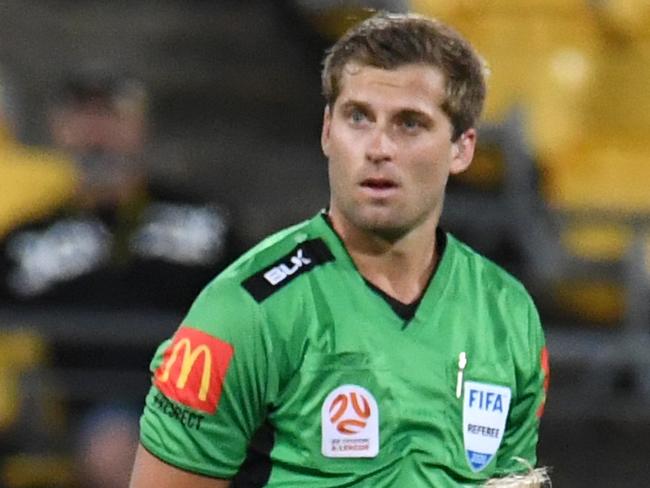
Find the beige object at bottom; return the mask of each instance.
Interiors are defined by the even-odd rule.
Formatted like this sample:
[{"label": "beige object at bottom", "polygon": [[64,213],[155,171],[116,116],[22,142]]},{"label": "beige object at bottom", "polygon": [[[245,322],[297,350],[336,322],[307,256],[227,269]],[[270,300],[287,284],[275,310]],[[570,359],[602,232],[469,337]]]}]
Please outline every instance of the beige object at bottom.
[{"label": "beige object at bottom", "polygon": [[519,462],[525,465],[529,468],[527,473],[509,475],[503,478],[495,478],[488,481],[484,486],[484,488],[551,488],[551,481],[548,473],[548,469],[544,467],[533,469],[524,459],[518,459]]}]

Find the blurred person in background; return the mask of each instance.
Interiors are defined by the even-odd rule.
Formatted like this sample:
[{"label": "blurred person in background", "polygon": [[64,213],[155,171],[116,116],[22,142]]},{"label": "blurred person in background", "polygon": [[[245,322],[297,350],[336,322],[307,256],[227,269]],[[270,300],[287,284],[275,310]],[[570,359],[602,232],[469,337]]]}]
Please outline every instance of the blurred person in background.
[{"label": "blurred person in background", "polygon": [[[46,109],[52,145],[51,161],[15,157],[33,153],[12,140],[1,148],[11,147],[11,161],[0,160],[0,171],[19,170],[26,174],[20,184],[14,179],[0,198],[9,193],[19,195],[25,210],[19,219],[15,214],[0,241],[0,301],[16,310],[39,310],[60,315],[82,309],[91,319],[94,313],[116,314],[116,320],[125,320],[121,311],[181,313],[208,279],[221,270],[240,251],[229,211],[220,203],[152,178],[152,169],[156,162],[147,160],[149,121],[147,91],[141,81],[101,68],[75,70],[58,87]],[[88,487],[125,488],[133,461],[133,449],[128,447],[137,431],[137,422],[128,423],[112,402],[139,402],[139,398],[94,398],[89,394],[81,400],[65,399],[66,416],[72,430],[82,417],[88,435],[80,447],[80,472]],[[91,372],[103,367],[118,373],[140,358],[145,365],[151,353],[149,346],[133,344],[126,354],[118,345],[98,343],[95,354],[73,346],[55,346],[51,366]],[[103,415],[95,414],[95,408],[103,408]],[[47,318],[41,325],[47,329]]]},{"label": "blurred person in background", "polygon": [[207,279],[223,268],[239,250],[229,212],[221,205],[173,187],[173,183],[163,184],[150,178],[150,166],[156,162],[146,161],[147,134],[149,126],[147,92],[141,82],[103,69],[79,70],[66,79],[56,93],[49,109],[49,125],[53,145],[73,163],[76,176],[75,191],[44,215],[12,230],[5,238],[0,249],[1,291],[11,303],[28,304],[84,305],[122,308],[126,307],[153,308],[176,311],[185,308]]},{"label": "blurred person in background", "polygon": [[53,145],[75,160],[80,174],[80,184],[76,203],[81,207],[101,212],[115,209],[127,204],[146,189],[145,156],[144,152],[147,139],[148,126],[147,113],[148,95],[143,84],[139,81],[98,69],[91,69],[69,76],[54,95],[48,113],[50,133]]},{"label": "blurred person in background", "polygon": [[447,178],[468,168],[474,155],[478,122],[485,95],[485,65],[469,43],[454,30],[437,21],[415,15],[379,14],[351,29],[330,50],[324,62],[323,89],[326,99],[321,144],[329,163],[330,206],[307,221],[273,235],[237,260],[202,291],[173,337],[160,346],[151,365],[153,383],[142,415],[139,447],[131,483],[132,488],[295,486],[451,487],[484,485],[488,480],[517,474],[537,462],[538,429],[546,397],[548,358],[538,312],[522,284],[439,227]]}]

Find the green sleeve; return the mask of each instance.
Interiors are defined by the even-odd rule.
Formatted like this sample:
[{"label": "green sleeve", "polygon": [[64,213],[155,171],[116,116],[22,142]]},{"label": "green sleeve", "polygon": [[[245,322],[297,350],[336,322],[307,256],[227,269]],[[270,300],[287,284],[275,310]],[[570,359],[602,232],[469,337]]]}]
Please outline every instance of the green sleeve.
[{"label": "green sleeve", "polygon": [[250,438],[264,420],[270,399],[277,393],[277,376],[273,362],[272,346],[259,307],[237,284],[217,280],[207,287],[199,296],[173,337],[160,346],[151,364],[152,384],[141,420],[141,442],[146,449],[167,463],[188,471],[219,478],[230,478],[236,474],[245,457]]},{"label": "green sleeve", "polygon": [[538,313],[531,301],[526,318],[527,326],[522,328],[524,333],[517,337],[516,342],[513,346],[515,353],[515,366],[517,373],[517,392],[512,404],[505,435],[498,454],[496,474],[500,476],[512,473],[525,471],[526,467],[516,458],[521,458],[534,467],[537,461],[537,449],[539,424],[546,396],[546,389],[548,378],[548,358],[545,346],[545,341]]}]

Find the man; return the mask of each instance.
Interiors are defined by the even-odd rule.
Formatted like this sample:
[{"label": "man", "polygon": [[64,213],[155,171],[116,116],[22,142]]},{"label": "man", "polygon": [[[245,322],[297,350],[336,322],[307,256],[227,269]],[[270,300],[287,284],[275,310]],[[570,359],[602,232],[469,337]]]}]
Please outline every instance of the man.
[{"label": "man", "polygon": [[191,193],[169,188],[149,175],[145,162],[147,142],[147,93],[143,85],[136,80],[101,69],[87,69],[71,74],[57,90],[48,112],[53,145],[73,162],[77,179],[75,190],[48,207],[47,211],[12,228],[0,245],[0,296],[13,303],[35,305],[104,306],[118,308],[150,308],[177,313],[186,309],[206,282],[241,252],[226,209],[216,202],[200,201]]},{"label": "man", "polygon": [[[153,383],[141,422],[141,441],[131,482],[132,488],[163,487],[226,487],[239,471],[246,472],[261,449],[253,435],[266,423],[273,433],[268,476],[246,486],[320,486],[424,487],[471,486],[522,470],[517,457],[535,465],[539,418],[543,407],[546,356],[538,315],[526,291],[513,278],[438,228],[447,177],[469,167],[476,142],[476,125],[485,94],[482,63],[467,42],[445,25],[419,16],[378,14],[351,30],[330,50],[324,65],[323,84],[326,100],[321,145],[329,161],[330,208],[308,221],[274,235],[252,249],[216,278],[200,295],[172,339],[162,345],[152,363]],[[253,442],[245,467],[246,448]]]},{"label": "man", "polygon": [[74,159],[78,169],[80,182],[77,194],[77,205],[95,211],[101,211],[126,205],[145,190],[146,177],[143,159],[147,136],[147,111],[148,95],[143,84],[137,80],[115,74],[103,68],[90,67],[71,74],[61,84],[51,102],[48,112],[49,130],[53,146]]}]

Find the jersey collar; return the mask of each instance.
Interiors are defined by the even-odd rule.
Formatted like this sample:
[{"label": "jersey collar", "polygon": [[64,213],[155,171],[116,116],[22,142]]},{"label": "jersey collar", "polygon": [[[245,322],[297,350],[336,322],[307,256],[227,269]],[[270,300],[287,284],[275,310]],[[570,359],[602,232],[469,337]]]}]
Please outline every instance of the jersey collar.
[{"label": "jersey collar", "polygon": [[[445,290],[453,267],[455,239],[439,227],[437,231],[437,242],[441,244],[438,251],[440,255],[437,266],[432,275],[426,288],[421,296],[412,320],[421,314],[429,314]],[[358,270],[339,235],[335,231],[331,225],[327,213],[327,209],[323,209],[313,220],[314,230],[325,242],[334,256],[337,262],[345,264],[346,268],[353,271],[373,292],[377,292],[376,287],[369,285]],[[388,301],[390,306],[391,296]]]}]

